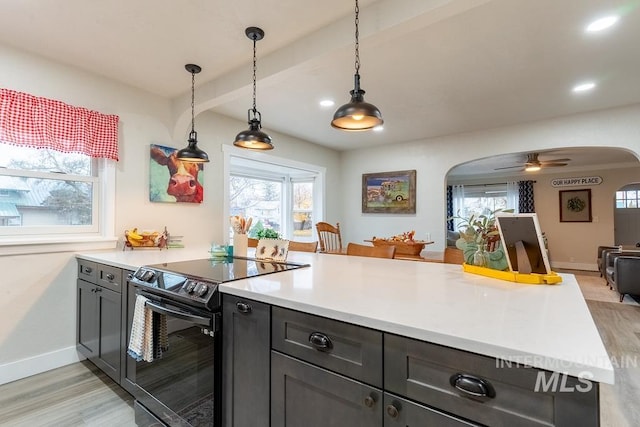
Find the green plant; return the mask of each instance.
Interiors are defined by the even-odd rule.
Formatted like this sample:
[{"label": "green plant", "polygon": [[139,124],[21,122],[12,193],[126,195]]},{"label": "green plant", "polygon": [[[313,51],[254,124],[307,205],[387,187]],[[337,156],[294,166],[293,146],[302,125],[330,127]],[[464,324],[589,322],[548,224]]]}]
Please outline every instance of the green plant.
[{"label": "green plant", "polygon": [[495,223],[495,217],[497,213],[512,213],[514,209],[497,209],[486,215],[482,214],[477,216],[474,214],[467,218],[456,216],[451,217],[448,219],[455,219],[459,220],[458,224],[462,229],[459,235],[468,243],[472,242],[478,245],[485,245],[491,239],[500,234]]},{"label": "green plant", "polygon": [[268,228],[263,228],[256,233],[256,237],[259,239],[266,239],[270,238],[275,239],[279,239],[280,237],[279,233],[276,231],[272,229]]}]

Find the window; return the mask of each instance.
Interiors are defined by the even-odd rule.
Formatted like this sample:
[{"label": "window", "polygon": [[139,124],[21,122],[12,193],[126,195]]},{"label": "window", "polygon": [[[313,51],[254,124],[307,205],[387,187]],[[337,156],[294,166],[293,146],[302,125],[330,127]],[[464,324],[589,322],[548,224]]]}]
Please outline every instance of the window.
[{"label": "window", "polygon": [[117,241],[114,233],[115,197],[115,163],[102,159],[94,159],[84,155],[57,152],[52,150],[27,148],[0,143],[0,254],[13,255],[46,252],[58,252],[115,248]]},{"label": "window", "polygon": [[292,181],[293,203],[292,211],[293,221],[293,239],[306,240],[312,240],[313,231],[312,227],[313,223],[313,205],[314,181]]},{"label": "window", "polygon": [[[325,168],[313,165],[276,157],[263,153],[256,153],[234,147],[223,145],[223,152],[225,152],[225,169],[229,171],[226,177],[229,191],[225,198],[225,204],[230,215],[240,215],[253,218],[249,235],[253,238],[261,228],[270,228],[276,231],[285,239],[301,241],[312,241],[316,239],[313,224],[322,218],[324,172]],[[231,227],[226,223],[223,235],[232,237]]]},{"label": "window", "polygon": [[0,143],[0,236],[35,234],[39,235],[61,233],[98,232],[97,211],[99,180],[97,173],[97,161],[85,155],[72,153],[62,153],[47,149],[24,148]]},{"label": "window", "polygon": [[[507,184],[489,184],[485,185],[465,185],[463,191],[464,197],[460,203],[461,207],[459,214],[454,212],[454,216],[459,216],[464,218],[468,218],[472,215],[478,216],[483,215],[487,215],[496,210],[501,209],[508,209]],[[454,229],[459,229],[461,220],[458,219],[454,221]]]},{"label": "window", "polygon": [[616,208],[624,209],[629,208],[636,208],[640,207],[640,190],[628,190],[624,191],[616,191]]},{"label": "window", "polygon": [[230,211],[230,215],[240,215],[246,218],[252,218],[251,236],[254,237],[258,230],[267,229],[272,229],[280,234],[282,230],[283,216],[282,202],[283,200],[283,181],[257,177],[252,177],[232,174],[230,178],[230,190],[229,195]]}]

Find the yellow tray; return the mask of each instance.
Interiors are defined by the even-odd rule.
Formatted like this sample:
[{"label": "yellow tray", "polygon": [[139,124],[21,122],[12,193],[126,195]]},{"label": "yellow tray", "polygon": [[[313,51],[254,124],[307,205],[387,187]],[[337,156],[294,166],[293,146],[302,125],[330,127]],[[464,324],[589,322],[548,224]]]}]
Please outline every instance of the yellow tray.
[{"label": "yellow tray", "polygon": [[547,274],[538,274],[534,273],[530,274],[521,274],[517,272],[503,271],[482,267],[472,265],[464,263],[462,268],[466,272],[481,275],[498,279],[520,283],[533,284],[549,284],[547,285],[562,283],[562,278],[554,272]]}]

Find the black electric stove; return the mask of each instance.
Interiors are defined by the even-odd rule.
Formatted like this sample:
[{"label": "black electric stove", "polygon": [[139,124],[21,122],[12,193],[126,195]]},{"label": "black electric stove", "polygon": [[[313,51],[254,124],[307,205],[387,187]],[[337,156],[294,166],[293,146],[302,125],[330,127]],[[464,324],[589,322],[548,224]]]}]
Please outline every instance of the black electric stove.
[{"label": "black electric stove", "polygon": [[221,283],[263,275],[286,271],[309,266],[308,264],[301,264],[286,262],[275,262],[249,258],[227,257],[216,259],[200,259],[151,265],[140,267],[134,274],[132,282],[150,292],[193,306],[213,311],[218,310],[220,303],[220,298],[216,288]]}]

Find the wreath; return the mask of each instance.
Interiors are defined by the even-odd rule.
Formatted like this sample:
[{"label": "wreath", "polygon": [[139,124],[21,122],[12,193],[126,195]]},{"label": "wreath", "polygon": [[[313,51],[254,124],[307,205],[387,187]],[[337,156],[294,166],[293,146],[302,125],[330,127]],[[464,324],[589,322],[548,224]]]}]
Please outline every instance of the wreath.
[{"label": "wreath", "polygon": [[567,209],[573,212],[580,212],[584,210],[586,206],[586,203],[581,198],[577,197],[573,197],[567,201]]}]

